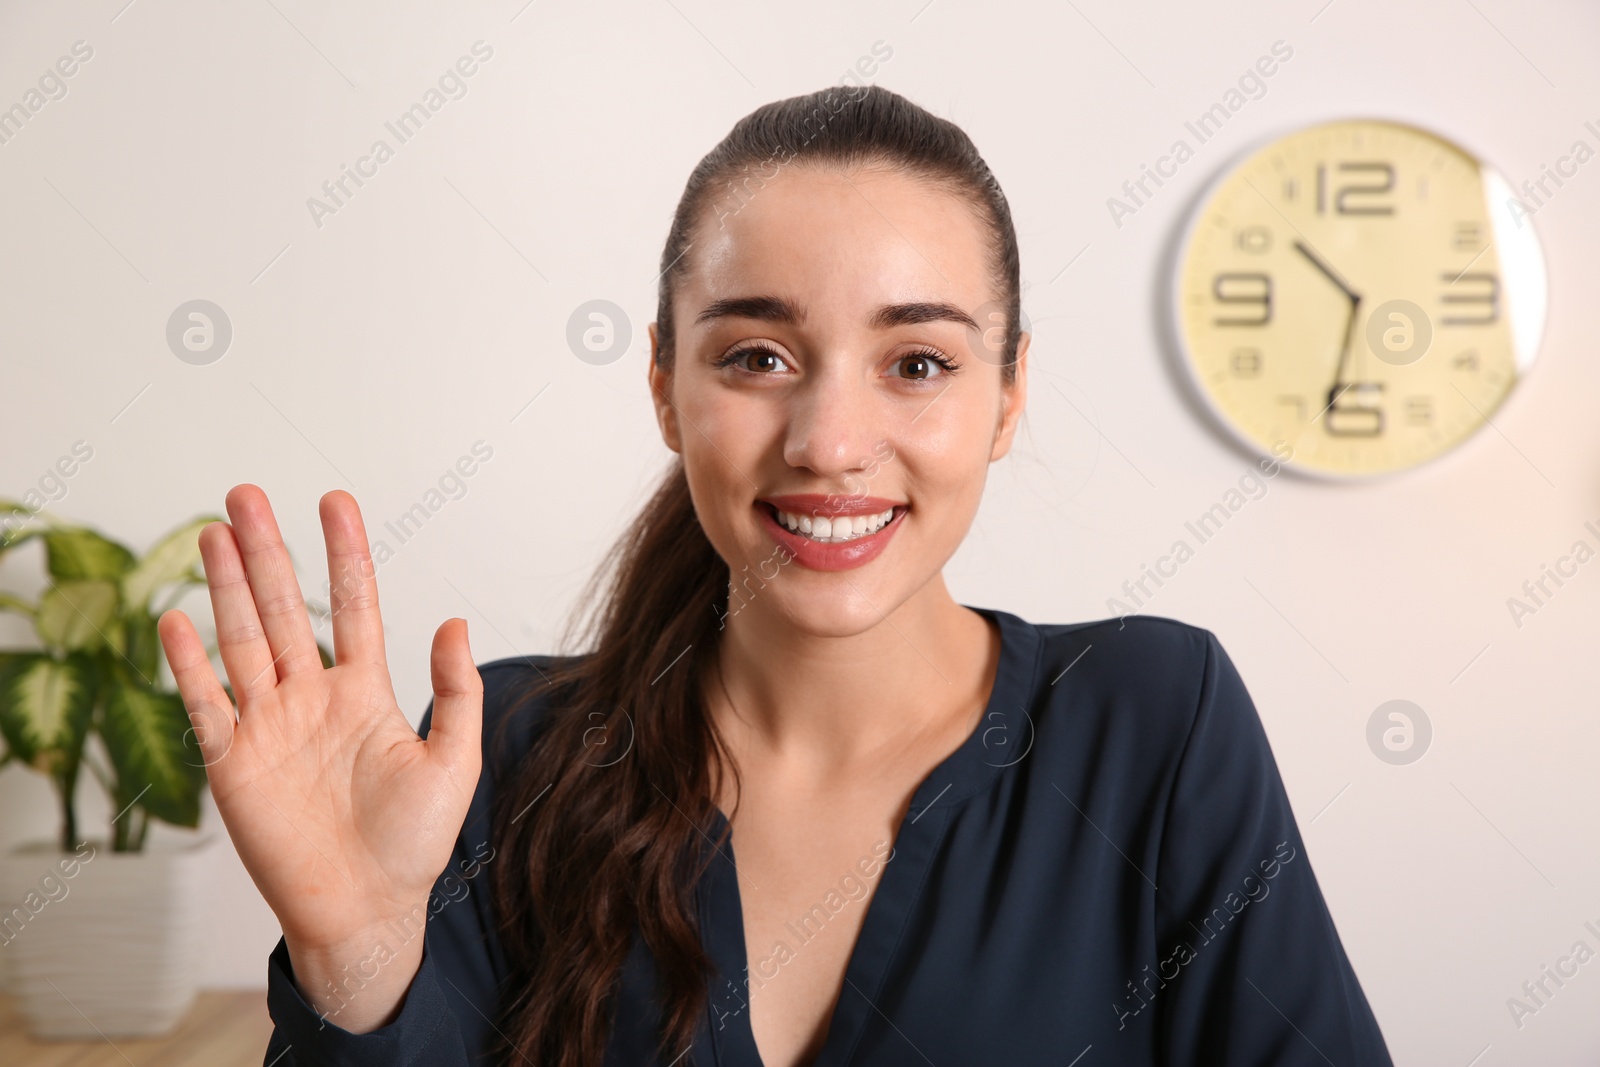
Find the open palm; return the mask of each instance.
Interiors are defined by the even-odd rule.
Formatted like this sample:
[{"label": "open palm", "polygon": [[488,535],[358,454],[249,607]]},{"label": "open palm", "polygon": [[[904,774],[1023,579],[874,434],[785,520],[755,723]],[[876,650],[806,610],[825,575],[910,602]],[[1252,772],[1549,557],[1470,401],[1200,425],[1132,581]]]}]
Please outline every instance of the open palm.
[{"label": "open palm", "polygon": [[447,863],[480,773],[482,685],[468,646],[464,620],[450,619],[435,634],[431,658],[434,710],[429,738],[421,740],[397,705],[387,664],[374,572],[359,509],[349,493],[330,491],[320,502],[332,595],[335,667],[323,667],[298,585],[269,503],[259,487],[235,486],[225,499],[231,523],[212,523],[199,537],[216,623],[218,646],[238,707],[237,718],[190,619],[176,609],[161,616],[159,634],[202,748],[215,801],[240,857],[291,941],[328,945],[417,911]]}]

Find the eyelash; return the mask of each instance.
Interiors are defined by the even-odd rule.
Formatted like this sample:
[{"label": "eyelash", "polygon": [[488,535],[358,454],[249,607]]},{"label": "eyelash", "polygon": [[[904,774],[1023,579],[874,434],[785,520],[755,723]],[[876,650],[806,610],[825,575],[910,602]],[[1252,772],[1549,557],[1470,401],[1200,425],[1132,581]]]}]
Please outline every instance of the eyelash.
[{"label": "eyelash", "polygon": [[[912,358],[919,358],[927,360],[939,366],[945,374],[953,374],[961,368],[960,363],[931,348],[921,347],[902,354],[896,362],[899,363]],[[718,368],[730,367],[749,355],[759,353],[768,353],[782,360],[782,354],[770,346],[756,343],[739,347],[716,360],[714,366]],[[944,375],[939,375],[932,378],[915,379],[909,378],[903,379],[915,383],[928,382]],[[747,374],[758,376],[763,373],[737,368]]]}]

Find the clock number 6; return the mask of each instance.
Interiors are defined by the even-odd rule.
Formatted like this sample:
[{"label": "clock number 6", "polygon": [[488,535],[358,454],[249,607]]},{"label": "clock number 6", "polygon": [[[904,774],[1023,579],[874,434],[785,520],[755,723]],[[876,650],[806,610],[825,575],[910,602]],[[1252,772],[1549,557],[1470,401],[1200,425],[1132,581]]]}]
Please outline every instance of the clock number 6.
[{"label": "clock number 6", "polygon": [[1262,326],[1270,322],[1272,313],[1272,281],[1268,274],[1256,272],[1226,272],[1215,275],[1212,294],[1219,303],[1252,306],[1258,310],[1258,315],[1251,317],[1219,317],[1214,320],[1216,325]]},{"label": "clock number 6", "polygon": [[1383,435],[1385,421],[1381,394],[1385,384],[1380,382],[1352,382],[1345,385],[1334,394],[1324,416],[1325,431],[1331,436],[1348,437],[1373,437]]}]

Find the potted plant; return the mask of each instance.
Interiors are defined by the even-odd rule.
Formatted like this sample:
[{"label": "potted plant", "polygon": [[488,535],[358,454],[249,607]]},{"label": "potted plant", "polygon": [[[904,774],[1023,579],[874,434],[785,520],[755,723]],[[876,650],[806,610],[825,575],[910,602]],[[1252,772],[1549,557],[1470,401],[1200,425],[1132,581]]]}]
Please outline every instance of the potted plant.
[{"label": "potted plant", "polygon": [[[0,608],[31,618],[41,648],[0,651],[0,733],[7,747],[0,763],[21,762],[49,777],[60,801],[61,823],[57,839],[14,848],[0,860],[0,975],[32,1032],[39,1037],[149,1036],[169,1032],[188,1010],[195,996],[210,837],[170,835],[147,847],[150,820],[197,830],[206,777],[203,759],[181,698],[160,676],[164,663],[155,623],[193,585],[204,584],[197,535],[215,516],[195,518],[167,534],[142,556],[87,527],[65,524],[38,508],[0,498],[0,557],[31,539],[43,542],[48,586],[34,603],[0,592]],[[103,786],[114,812],[104,838],[88,839],[77,818],[75,791],[84,768]]]}]

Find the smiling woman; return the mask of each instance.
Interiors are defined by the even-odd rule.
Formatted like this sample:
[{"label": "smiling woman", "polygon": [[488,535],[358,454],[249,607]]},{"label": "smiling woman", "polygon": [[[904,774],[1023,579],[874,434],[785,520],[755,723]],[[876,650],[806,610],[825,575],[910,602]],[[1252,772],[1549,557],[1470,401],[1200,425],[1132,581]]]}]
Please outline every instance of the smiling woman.
[{"label": "smiling woman", "polygon": [[[284,929],[269,962],[270,1063],[639,1065],[1160,1064],[1389,1064],[1383,1040],[1325,906],[1258,715],[1232,662],[1209,630],[1157,616],[1046,625],[954,601],[941,574],[974,521],[990,464],[1006,456],[1025,406],[1029,335],[1020,328],[1019,247],[1005,197],[971,140],[956,126],[875,85],[831,109],[838,88],[768,104],[742,119],[692,172],[667,236],[647,376],[671,467],[586,594],[588,652],[474,662],[459,619],[438,628],[431,660],[435,696],[415,733],[393,700],[366,531],[348,493],[321,501],[334,603],[336,666],[320,664],[269,504],[253,485],[229,492],[229,518],[201,535],[223,660],[240,703],[237,720],[187,618],[163,617],[162,639],[207,755],[218,806],[241,856]],[[450,871],[488,846],[496,859],[482,892],[429,916],[423,939],[393,936]],[[875,843],[888,843],[877,876],[793,951],[793,927]],[[719,189],[778,152],[788,161],[737,214],[715,213]],[[1262,876],[1276,881],[1245,910],[1236,891]]]}]

